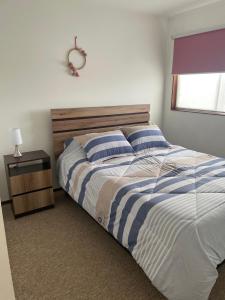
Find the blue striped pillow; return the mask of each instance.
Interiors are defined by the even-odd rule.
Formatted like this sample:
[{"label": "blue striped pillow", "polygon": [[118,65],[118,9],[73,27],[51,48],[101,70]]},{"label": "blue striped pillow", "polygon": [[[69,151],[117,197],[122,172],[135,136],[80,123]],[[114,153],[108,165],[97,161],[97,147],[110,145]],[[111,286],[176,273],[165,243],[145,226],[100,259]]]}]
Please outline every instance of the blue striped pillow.
[{"label": "blue striped pillow", "polygon": [[143,152],[147,150],[156,150],[160,148],[166,148],[170,147],[170,145],[165,138],[157,125],[151,125],[147,126],[139,126],[123,128],[123,131],[129,142],[132,146],[134,150],[136,153],[141,152]]},{"label": "blue striped pillow", "polygon": [[119,129],[114,131],[88,134],[81,136],[75,138],[81,145],[86,152],[87,158],[90,162],[97,162],[106,160],[111,158],[130,155],[135,154],[131,146],[123,134]]},{"label": "blue striped pillow", "polygon": [[70,138],[64,141],[64,150],[72,143],[74,139],[72,138]]}]

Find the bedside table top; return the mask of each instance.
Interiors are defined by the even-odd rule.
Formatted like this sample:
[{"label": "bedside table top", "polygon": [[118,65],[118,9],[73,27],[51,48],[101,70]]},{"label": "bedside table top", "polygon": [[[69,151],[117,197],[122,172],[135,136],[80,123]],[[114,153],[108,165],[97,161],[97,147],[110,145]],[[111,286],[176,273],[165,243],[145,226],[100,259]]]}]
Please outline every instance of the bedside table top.
[{"label": "bedside table top", "polygon": [[39,150],[35,151],[23,152],[21,157],[16,158],[12,155],[4,155],[4,160],[6,165],[22,163],[37,160],[45,160],[50,158],[48,154],[44,151],[42,150]]}]

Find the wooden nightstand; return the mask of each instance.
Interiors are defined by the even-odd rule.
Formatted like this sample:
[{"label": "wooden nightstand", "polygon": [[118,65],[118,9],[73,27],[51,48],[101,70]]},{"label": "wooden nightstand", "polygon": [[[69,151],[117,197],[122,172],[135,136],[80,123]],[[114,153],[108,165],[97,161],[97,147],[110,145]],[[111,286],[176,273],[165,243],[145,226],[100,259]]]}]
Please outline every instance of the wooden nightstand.
[{"label": "wooden nightstand", "polygon": [[15,158],[11,155],[5,155],[4,157],[5,167],[8,185],[9,193],[12,200],[12,206],[15,217],[23,215],[27,213],[32,212],[45,208],[54,206],[54,200],[52,182],[52,174],[50,158],[48,154],[41,150],[37,151],[25,152],[22,157]]}]

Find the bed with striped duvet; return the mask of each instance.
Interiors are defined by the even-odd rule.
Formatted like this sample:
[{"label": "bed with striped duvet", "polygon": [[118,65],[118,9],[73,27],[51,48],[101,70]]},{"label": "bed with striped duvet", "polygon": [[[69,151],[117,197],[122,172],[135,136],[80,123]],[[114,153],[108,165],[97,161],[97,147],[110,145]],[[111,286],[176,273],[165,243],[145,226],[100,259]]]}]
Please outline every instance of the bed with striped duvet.
[{"label": "bed with striped duvet", "polygon": [[88,162],[82,149],[77,144],[71,143],[58,160],[59,174],[60,183],[64,190],[129,251],[157,289],[167,298],[171,300],[207,300],[218,275],[217,267],[225,258],[225,159],[193,151],[177,146],[140,155],[111,159],[102,163],[96,164]]}]

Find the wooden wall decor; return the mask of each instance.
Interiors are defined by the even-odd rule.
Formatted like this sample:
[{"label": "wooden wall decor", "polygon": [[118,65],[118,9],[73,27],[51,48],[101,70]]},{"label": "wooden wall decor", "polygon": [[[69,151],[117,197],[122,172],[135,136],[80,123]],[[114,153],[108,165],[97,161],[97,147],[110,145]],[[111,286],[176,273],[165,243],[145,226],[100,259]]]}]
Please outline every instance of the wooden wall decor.
[{"label": "wooden wall decor", "polygon": [[[77,36],[75,36],[75,44],[74,48],[72,48],[68,51],[67,58],[67,65],[72,76],[80,77],[79,76],[78,70],[81,70],[86,65],[86,61],[87,53],[81,48],[77,46]],[[82,64],[78,67],[74,66],[74,65],[70,60],[70,54],[75,51],[79,53],[83,58],[83,60]]]}]

